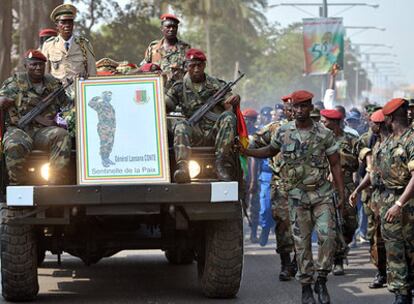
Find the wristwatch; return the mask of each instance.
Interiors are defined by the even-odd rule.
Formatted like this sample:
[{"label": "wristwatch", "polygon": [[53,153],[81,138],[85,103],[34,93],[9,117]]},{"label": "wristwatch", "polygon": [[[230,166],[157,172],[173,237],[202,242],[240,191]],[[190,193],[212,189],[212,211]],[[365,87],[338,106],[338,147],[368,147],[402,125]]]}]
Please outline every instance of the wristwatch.
[{"label": "wristwatch", "polygon": [[399,206],[401,209],[403,206],[403,205],[398,199],[395,203],[395,205]]}]

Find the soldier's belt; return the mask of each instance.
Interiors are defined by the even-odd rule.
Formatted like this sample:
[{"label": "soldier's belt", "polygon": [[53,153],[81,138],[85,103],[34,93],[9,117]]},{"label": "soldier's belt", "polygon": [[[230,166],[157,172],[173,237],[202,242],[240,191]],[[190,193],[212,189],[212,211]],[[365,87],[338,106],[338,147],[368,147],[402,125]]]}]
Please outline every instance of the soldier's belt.
[{"label": "soldier's belt", "polygon": [[314,191],[320,188],[327,183],[327,182],[323,180],[319,182],[314,184],[306,184],[308,185],[301,184],[296,187],[304,191]]}]

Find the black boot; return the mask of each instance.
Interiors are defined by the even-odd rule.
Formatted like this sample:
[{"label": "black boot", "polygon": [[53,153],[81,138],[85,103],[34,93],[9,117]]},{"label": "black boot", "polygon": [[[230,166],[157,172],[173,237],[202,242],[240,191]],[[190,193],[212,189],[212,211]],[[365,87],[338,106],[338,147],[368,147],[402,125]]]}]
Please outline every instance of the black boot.
[{"label": "black boot", "polygon": [[223,159],[219,158],[216,161],[216,170],[217,178],[221,181],[232,181],[232,165],[228,162]]},{"label": "black boot", "polygon": [[316,281],[314,290],[318,295],[318,300],[320,304],[329,304],[330,302],[330,297],[327,289],[326,284],[327,279],[323,277],[318,277]]},{"label": "black boot", "polygon": [[386,274],[379,272],[378,271],[374,279],[368,286],[368,287],[372,289],[383,288],[387,281],[386,276]]},{"label": "black boot", "polygon": [[302,304],[316,304],[316,302],[313,295],[313,292],[311,284],[303,284],[302,287]]},{"label": "black boot", "polygon": [[182,161],[177,164],[177,168],[175,172],[174,173],[174,179],[176,183],[189,183],[190,181],[189,171],[188,167],[188,163],[184,161]]},{"label": "black boot", "polygon": [[344,271],[343,263],[343,259],[341,258],[335,258],[334,264],[333,273],[335,276],[340,276],[345,274]]},{"label": "black boot", "polygon": [[288,281],[292,279],[292,262],[289,253],[282,253],[280,254],[281,264],[281,270],[279,276],[279,280],[282,281]]},{"label": "black boot", "polygon": [[412,298],[411,294],[405,295],[397,293],[395,295],[395,299],[393,303],[394,304],[411,304],[412,302]]}]

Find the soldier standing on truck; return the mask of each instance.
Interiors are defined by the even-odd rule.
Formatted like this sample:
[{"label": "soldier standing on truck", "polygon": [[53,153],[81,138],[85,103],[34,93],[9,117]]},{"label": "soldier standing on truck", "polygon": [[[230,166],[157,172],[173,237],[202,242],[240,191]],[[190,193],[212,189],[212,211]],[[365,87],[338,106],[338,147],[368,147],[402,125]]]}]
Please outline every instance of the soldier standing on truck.
[{"label": "soldier standing on truck", "polygon": [[[39,50],[28,50],[25,54],[24,65],[26,72],[16,74],[4,82],[0,92],[0,108],[6,111],[6,131],[3,140],[5,158],[9,179],[11,185],[24,184],[27,175],[23,168],[27,157],[33,149],[47,150],[50,154],[50,184],[58,184],[63,182],[64,174],[70,159],[71,141],[67,131],[57,126],[54,119],[59,110],[68,105],[69,101],[64,93],[60,94],[56,99],[46,110],[23,129],[17,127],[20,118],[29,112],[47,96],[63,86],[56,78],[45,74],[46,57]],[[60,174],[52,174],[57,171]]]},{"label": "soldier standing on truck", "polygon": [[169,14],[164,14],[160,17],[161,21],[161,31],[164,37],[160,40],[152,41],[145,52],[145,57],[141,63],[141,66],[147,63],[154,63],[160,66],[161,70],[167,75],[167,80],[175,82],[176,81],[181,80],[184,74],[185,54],[191,47],[189,44],[177,38],[178,27],[180,20],[175,15]]},{"label": "soldier standing on truck", "polygon": [[98,96],[94,97],[89,101],[88,105],[97,112],[98,116],[97,132],[99,136],[100,140],[100,154],[103,166],[108,167],[115,164],[114,162],[109,159],[111,153],[113,148],[116,128],[116,123],[115,110],[111,104],[112,92],[108,91],[104,91],[100,97]]},{"label": "soldier standing on truck", "polygon": [[[177,168],[174,174],[175,181],[179,183],[185,183],[190,182],[188,163],[190,159],[192,146],[215,146],[216,166],[216,172],[219,180],[228,181],[232,180],[233,172],[232,162],[234,157],[233,146],[237,132],[236,128],[237,120],[232,108],[240,102],[240,96],[236,95],[228,95],[224,101],[218,103],[211,111],[192,127],[184,120],[178,121],[174,127],[174,145]],[[205,102],[225,85],[224,81],[211,77],[205,73],[206,61],[206,56],[201,50],[195,49],[190,49],[186,55],[186,60],[187,72],[182,81],[177,82],[169,89],[165,95],[165,100],[168,112],[174,111],[178,104],[182,109],[183,115],[187,118],[191,117]]]},{"label": "soldier standing on truck", "polygon": [[[312,102],[313,94],[306,91],[295,91],[291,96],[295,120],[281,126],[272,138],[270,145],[256,150],[239,147],[241,152],[247,156],[263,158],[272,157],[281,152],[280,176],[287,180],[287,188],[290,217],[297,256],[298,270],[297,277],[302,285],[302,303],[315,303],[312,287],[314,280],[314,272],[316,267],[318,275],[315,285],[315,291],[318,295],[319,303],[327,304],[331,302],[326,285],[327,277],[332,267],[332,261],[336,247],[336,239],[333,198],[333,185],[326,178],[331,170],[339,195],[339,205],[343,207],[344,197],[344,187],[338,147],[332,131],[313,121],[310,116],[313,107]],[[313,229],[317,231],[319,248],[318,260],[315,266],[313,262],[311,237]]]}]

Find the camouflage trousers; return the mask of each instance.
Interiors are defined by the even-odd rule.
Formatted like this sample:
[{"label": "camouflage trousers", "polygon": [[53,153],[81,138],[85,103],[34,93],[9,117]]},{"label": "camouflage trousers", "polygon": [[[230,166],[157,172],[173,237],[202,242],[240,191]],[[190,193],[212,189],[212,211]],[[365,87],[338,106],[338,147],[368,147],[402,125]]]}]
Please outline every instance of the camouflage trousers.
[{"label": "camouflage trousers", "polygon": [[108,159],[112,151],[114,143],[115,131],[116,130],[112,127],[98,124],[97,130],[100,140],[100,154],[102,159]]},{"label": "camouflage trousers", "polygon": [[[358,220],[356,207],[352,207],[348,202],[350,194],[354,191],[355,187],[354,183],[347,183],[345,186],[345,202],[342,214],[343,222],[343,236],[346,244],[349,245],[353,241],[353,237],[358,226]],[[342,250],[341,242],[338,236],[337,239],[337,250],[334,258],[345,258],[347,250]]]},{"label": "camouflage trousers", "polygon": [[383,193],[383,203],[380,209],[382,235],[384,239],[385,243],[387,259],[387,282],[389,291],[407,295],[414,286],[414,200],[409,201],[403,209],[400,217],[391,223],[386,222],[384,217],[387,211],[393,206],[399,195],[387,191]]},{"label": "camouflage trousers", "polygon": [[[318,276],[326,278],[332,267],[332,263],[336,248],[336,244],[335,213],[332,198],[331,183],[325,183],[318,192],[314,191],[302,191],[303,194],[301,198],[296,195],[292,196],[292,190],[289,193],[288,198],[290,218],[295,246],[298,269],[296,277],[302,284],[310,284],[314,282],[314,273],[316,268]],[[313,262],[311,235],[315,228],[318,238],[318,256],[315,267]]]},{"label": "camouflage trousers", "polygon": [[367,235],[370,241],[370,253],[371,261],[376,267],[380,273],[385,275],[386,271],[386,253],[385,244],[381,232],[381,219],[379,213],[379,207],[378,207],[381,203],[381,194],[378,190],[372,191],[372,193],[368,207],[366,213],[368,220],[368,228]]},{"label": "camouflage trousers", "polygon": [[215,154],[217,159],[222,158],[227,158],[232,156],[234,140],[237,133],[236,126],[237,122],[235,114],[229,111],[226,111],[221,114],[216,122],[212,127],[208,127],[200,123],[193,127],[191,127],[184,121],[177,121],[174,127],[174,146],[176,161],[177,163],[189,160],[191,156],[191,146],[215,146]]},{"label": "camouflage trousers", "polygon": [[289,215],[289,208],[288,201],[287,197],[280,192],[277,188],[277,185],[272,184],[271,190],[272,212],[273,219],[275,220],[276,226],[275,224],[276,246],[277,246],[276,250],[277,254],[290,253],[294,252],[294,243],[291,226]]},{"label": "camouflage trousers", "polygon": [[50,152],[49,162],[51,171],[53,177],[53,172],[65,170],[70,160],[71,141],[67,131],[61,127],[51,126],[32,131],[27,133],[24,131],[15,127],[9,127],[6,132],[3,141],[4,150],[7,170],[8,170],[9,180],[11,184],[24,184],[26,174],[24,170],[25,161],[30,152],[34,149]]}]

